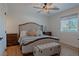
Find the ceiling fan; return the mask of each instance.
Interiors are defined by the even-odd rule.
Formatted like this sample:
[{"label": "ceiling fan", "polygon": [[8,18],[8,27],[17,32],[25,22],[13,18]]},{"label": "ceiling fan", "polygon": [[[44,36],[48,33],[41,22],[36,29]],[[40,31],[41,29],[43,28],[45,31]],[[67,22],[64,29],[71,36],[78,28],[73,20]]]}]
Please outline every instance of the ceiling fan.
[{"label": "ceiling fan", "polygon": [[47,13],[49,13],[50,10],[59,10],[59,8],[55,6],[51,3],[44,3],[42,4],[41,4],[40,8],[39,6],[35,6],[33,7],[41,10],[39,12],[43,11]]}]

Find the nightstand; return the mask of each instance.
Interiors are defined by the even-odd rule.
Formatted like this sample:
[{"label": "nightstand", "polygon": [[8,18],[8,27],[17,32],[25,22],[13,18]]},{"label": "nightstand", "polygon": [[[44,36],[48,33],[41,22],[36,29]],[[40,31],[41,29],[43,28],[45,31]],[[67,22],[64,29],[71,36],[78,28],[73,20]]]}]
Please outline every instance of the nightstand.
[{"label": "nightstand", "polygon": [[52,32],[43,32],[44,35],[47,35],[52,36]]},{"label": "nightstand", "polygon": [[18,44],[18,40],[17,33],[9,33],[11,34],[7,34],[7,46],[11,46],[16,45]]}]

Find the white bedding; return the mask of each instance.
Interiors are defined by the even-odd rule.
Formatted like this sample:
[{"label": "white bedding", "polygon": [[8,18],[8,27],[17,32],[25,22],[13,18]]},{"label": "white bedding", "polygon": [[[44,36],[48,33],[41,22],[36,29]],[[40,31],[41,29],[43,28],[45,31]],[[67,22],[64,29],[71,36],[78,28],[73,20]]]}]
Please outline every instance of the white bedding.
[{"label": "white bedding", "polygon": [[35,40],[39,38],[47,37],[58,38],[56,37],[44,35],[41,36],[26,36],[20,37],[18,41],[20,44],[20,45],[25,44],[31,41]]},{"label": "white bedding", "polygon": [[[26,36],[20,37],[18,41],[22,47],[22,53],[25,54],[33,51],[33,47],[37,45],[46,43],[54,41],[54,40],[46,39],[41,40],[28,45],[24,46],[23,44],[26,44],[39,38],[49,37],[59,39],[56,37],[43,35],[41,36]],[[58,42],[58,40],[55,40],[56,41]]]}]

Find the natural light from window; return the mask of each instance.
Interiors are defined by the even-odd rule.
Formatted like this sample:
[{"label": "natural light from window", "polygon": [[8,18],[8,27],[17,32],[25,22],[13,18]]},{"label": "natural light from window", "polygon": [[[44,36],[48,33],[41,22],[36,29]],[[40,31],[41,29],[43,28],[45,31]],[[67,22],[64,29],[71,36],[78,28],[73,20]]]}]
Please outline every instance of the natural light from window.
[{"label": "natural light from window", "polygon": [[61,30],[60,28],[61,32],[77,32],[78,30],[78,17],[72,17],[70,18],[66,18],[65,20],[61,20],[60,24],[61,22]]}]

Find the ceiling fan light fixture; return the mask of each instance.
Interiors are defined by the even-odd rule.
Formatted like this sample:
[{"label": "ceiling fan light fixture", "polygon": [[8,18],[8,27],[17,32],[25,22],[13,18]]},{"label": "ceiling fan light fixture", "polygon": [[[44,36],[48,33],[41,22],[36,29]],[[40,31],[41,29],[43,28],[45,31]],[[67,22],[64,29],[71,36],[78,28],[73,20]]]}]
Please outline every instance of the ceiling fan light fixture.
[{"label": "ceiling fan light fixture", "polygon": [[60,9],[53,5],[55,4],[52,3],[42,3],[40,7],[34,7],[41,10],[46,13],[49,13],[50,10],[58,10]]}]

